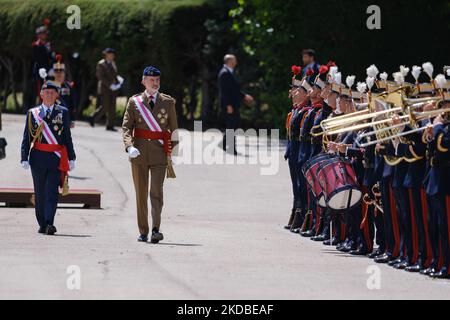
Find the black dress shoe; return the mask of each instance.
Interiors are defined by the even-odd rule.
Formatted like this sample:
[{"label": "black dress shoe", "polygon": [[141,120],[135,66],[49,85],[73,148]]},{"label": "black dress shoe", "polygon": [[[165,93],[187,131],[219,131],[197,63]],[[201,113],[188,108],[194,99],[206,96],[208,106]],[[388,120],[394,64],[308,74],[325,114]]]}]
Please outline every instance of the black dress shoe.
[{"label": "black dress shoe", "polygon": [[322,242],[326,240],[326,235],[322,234],[320,234],[320,235],[312,237],[311,240],[319,242]]},{"label": "black dress shoe", "polygon": [[300,232],[300,228],[293,229],[293,227],[290,231],[295,234],[299,234]]},{"label": "black dress shoe", "polygon": [[397,269],[401,270],[406,269],[406,268],[411,266],[411,264],[406,260],[403,261],[403,262],[396,264],[393,266],[396,270]]},{"label": "black dress shoe", "polygon": [[89,117],[89,123],[91,127],[95,127],[95,121],[94,117]]},{"label": "black dress shoe", "polygon": [[420,274],[425,275],[429,275],[433,273],[437,273],[439,271],[436,268],[432,267],[425,269],[421,271],[420,270]]},{"label": "black dress shoe", "polygon": [[425,269],[424,268],[424,267],[422,263],[419,262],[414,265],[409,266],[405,268],[405,271],[410,272],[415,272],[413,273],[419,272]]},{"label": "black dress shoe", "polygon": [[106,127],[107,132],[108,131],[117,132],[117,131],[118,130],[113,127]]},{"label": "black dress shoe", "polygon": [[393,260],[396,260],[389,254],[385,253],[381,255],[374,258],[374,260],[376,263],[385,264]]},{"label": "black dress shoe", "polygon": [[331,238],[333,239],[328,239],[322,242],[326,246],[335,246],[339,245],[339,239],[335,237]]},{"label": "black dress shoe", "polygon": [[444,279],[450,279],[450,275],[448,269],[445,267],[443,267],[440,271],[431,273],[428,275],[433,278]]},{"label": "black dress shoe", "polygon": [[158,231],[154,230],[153,232],[152,230],[151,243],[156,244],[163,240],[164,238],[163,234]]},{"label": "black dress shoe", "polygon": [[46,230],[45,234],[46,232],[46,235],[54,235],[57,231],[56,227],[52,225],[48,225],[50,226],[47,226]]},{"label": "black dress shoe", "polygon": [[38,233],[43,234],[47,233],[46,232],[47,227],[41,227],[38,229]]},{"label": "black dress shoe", "polygon": [[148,236],[146,235],[140,235],[137,240],[139,242],[144,242],[144,243],[148,242]]},{"label": "black dress shoe", "polygon": [[302,237],[304,237],[308,238],[313,236],[315,232],[313,229],[312,230],[308,230],[304,232],[302,232],[300,233]]},{"label": "black dress shoe", "polygon": [[362,248],[358,248],[357,250],[353,250],[349,252],[350,255],[359,256],[364,256],[368,254],[366,253],[368,253],[366,249]]},{"label": "black dress shoe", "polygon": [[349,241],[347,244],[342,247],[340,251],[343,252],[348,253],[353,250],[356,250],[356,245],[353,241]]},{"label": "black dress shoe", "polygon": [[378,249],[379,250],[374,251],[367,256],[371,259],[375,259],[374,258],[383,254],[384,252]]},{"label": "black dress shoe", "polygon": [[400,257],[396,259],[388,262],[388,265],[393,267],[395,265],[403,263],[404,261],[403,257]]}]

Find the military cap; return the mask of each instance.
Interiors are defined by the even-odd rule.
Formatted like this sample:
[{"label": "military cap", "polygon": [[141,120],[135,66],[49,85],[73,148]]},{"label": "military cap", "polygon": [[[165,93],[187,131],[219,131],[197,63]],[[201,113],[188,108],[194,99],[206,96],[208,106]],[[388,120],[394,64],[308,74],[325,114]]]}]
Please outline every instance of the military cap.
[{"label": "military cap", "polygon": [[48,80],[46,81],[45,81],[41,88],[41,90],[52,89],[53,89],[58,92],[59,92],[60,87],[61,86],[54,81],[52,80]]},{"label": "military cap", "polygon": [[143,72],[143,76],[150,76],[157,77],[161,75],[161,74],[160,70],[153,66],[149,66],[145,68]]},{"label": "military cap", "polygon": [[111,53],[115,54],[116,53],[115,49],[108,47],[109,48],[105,48],[102,53],[104,54]]}]

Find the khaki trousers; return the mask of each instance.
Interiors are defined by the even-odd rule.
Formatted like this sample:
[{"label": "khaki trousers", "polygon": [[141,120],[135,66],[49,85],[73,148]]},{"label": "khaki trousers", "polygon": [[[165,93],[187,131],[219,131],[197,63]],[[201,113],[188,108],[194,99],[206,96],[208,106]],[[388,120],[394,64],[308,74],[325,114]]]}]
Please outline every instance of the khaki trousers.
[{"label": "khaki trousers", "polygon": [[151,178],[150,187],[150,191],[152,222],[152,229],[156,228],[159,230],[161,222],[161,215],[163,204],[163,186],[166,174],[167,166],[152,166],[132,163],[131,166],[136,195],[137,217],[139,230],[141,235],[148,235],[150,231],[148,221],[148,202],[149,180],[149,173]]},{"label": "khaki trousers", "polygon": [[116,114],[116,93],[107,93],[101,95],[101,105],[96,109],[92,115],[92,118],[93,116],[95,122],[102,118],[106,113],[107,120],[106,125],[108,127],[113,127],[115,126]]}]

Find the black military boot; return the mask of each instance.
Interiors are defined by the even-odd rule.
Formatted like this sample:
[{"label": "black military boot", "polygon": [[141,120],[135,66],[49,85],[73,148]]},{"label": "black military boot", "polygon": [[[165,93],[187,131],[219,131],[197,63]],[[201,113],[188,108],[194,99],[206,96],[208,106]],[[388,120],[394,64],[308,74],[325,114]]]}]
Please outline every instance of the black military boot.
[{"label": "black military boot", "polygon": [[290,230],[293,233],[300,233],[300,229],[302,225],[302,212],[300,209],[296,209],[294,216],[294,217]]},{"label": "black military boot", "polygon": [[296,209],[292,209],[288,224],[284,227],[284,229],[289,230],[292,228],[292,224],[295,216],[295,213]]}]

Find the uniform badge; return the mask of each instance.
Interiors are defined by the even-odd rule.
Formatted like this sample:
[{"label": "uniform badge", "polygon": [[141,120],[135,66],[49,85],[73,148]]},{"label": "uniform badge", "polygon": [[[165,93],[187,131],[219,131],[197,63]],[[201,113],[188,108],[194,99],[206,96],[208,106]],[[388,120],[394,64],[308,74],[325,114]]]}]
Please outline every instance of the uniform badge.
[{"label": "uniform badge", "polygon": [[166,110],[165,109],[161,109],[161,112],[163,115],[166,114]]},{"label": "uniform badge", "polygon": [[55,125],[53,129],[55,130],[53,131],[58,131],[58,129],[59,129],[57,125]]},{"label": "uniform badge", "polygon": [[160,120],[163,116],[161,113],[158,113],[157,116]]},{"label": "uniform badge", "polygon": [[58,113],[55,118],[52,122],[58,124],[62,124],[63,122],[62,113]]},{"label": "uniform badge", "polygon": [[167,119],[163,118],[160,120],[161,124],[163,124],[167,121],[165,120]]}]

